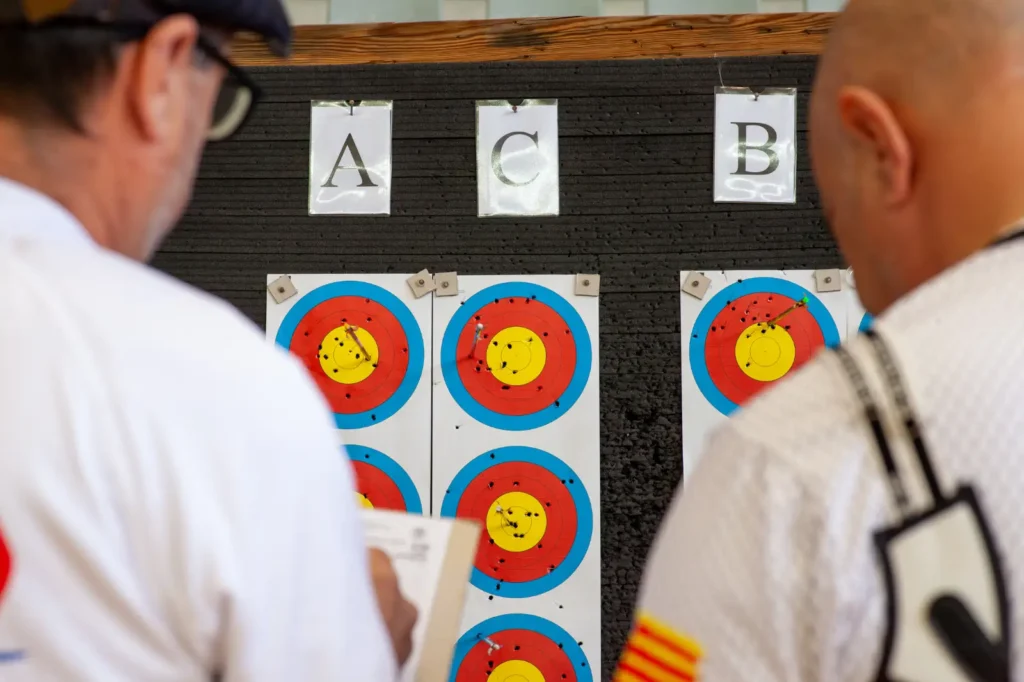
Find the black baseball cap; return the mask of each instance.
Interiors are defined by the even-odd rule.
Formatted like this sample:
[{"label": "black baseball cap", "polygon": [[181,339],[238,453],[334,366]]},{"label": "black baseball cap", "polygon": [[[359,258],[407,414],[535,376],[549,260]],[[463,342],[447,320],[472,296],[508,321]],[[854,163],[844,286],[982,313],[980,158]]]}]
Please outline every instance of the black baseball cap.
[{"label": "black baseball cap", "polygon": [[[282,0],[0,0],[0,28],[32,30],[45,30],[60,27],[109,30],[126,39],[141,39],[151,27],[163,18],[177,14],[189,14],[205,25],[233,31],[247,31],[261,36],[276,55],[284,57],[290,53],[292,29]],[[227,76],[215,107],[212,127],[208,137],[212,142],[229,138],[243,126],[262,93],[251,77],[225,57],[222,51],[208,38],[200,36],[198,49],[227,69]]]}]

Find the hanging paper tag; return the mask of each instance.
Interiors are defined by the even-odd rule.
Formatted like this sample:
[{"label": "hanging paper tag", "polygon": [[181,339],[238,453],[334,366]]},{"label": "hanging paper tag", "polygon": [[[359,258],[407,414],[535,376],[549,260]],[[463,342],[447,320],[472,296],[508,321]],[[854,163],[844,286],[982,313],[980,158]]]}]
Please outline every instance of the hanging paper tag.
[{"label": "hanging paper tag", "polygon": [[310,153],[310,180],[309,215],[390,215],[392,171],[392,102],[369,102],[353,103],[339,102],[312,102]]},{"label": "hanging paper tag", "polygon": [[715,161],[715,202],[795,203],[796,199],[796,88],[769,89],[756,93],[747,88],[716,88]]},{"label": "hanging paper tag", "polygon": [[556,100],[526,100],[516,106],[507,101],[482,101],[477,103],[477,146],[478,202],[480,216],[559,215],[559,170],[558,109]]}]

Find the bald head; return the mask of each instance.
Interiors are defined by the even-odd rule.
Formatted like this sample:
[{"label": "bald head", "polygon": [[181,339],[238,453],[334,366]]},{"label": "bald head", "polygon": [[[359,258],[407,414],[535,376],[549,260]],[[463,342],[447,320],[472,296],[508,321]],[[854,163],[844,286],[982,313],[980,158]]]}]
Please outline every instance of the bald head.
[{"label": "bald head", "polygon": [[827,48],[820,62],[811,108],[811,149],[824,208],[846,258],[856,271],[861,296],[870,311],[878,314],[898,298],[984,246],[993,236],[1024,216],[1024,131],[1018,122],[1024,109],[1024,0],[852,0],[831,31]]}]

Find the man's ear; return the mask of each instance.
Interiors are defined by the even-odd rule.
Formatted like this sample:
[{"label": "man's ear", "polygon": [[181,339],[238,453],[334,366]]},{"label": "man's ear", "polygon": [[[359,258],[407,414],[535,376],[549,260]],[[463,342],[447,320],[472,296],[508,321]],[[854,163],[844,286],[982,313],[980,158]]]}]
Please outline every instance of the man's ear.
[{"label": "man's ear", "polygon": [[888,104],[871,90],[857,86],[848,86],[840,89],[837,102],[837,109],[842,129],[851,139],[854,148],[874,166],[878,184],[885,202],[891,206],[899,205],[909,198],[912,188],[914,161],[909,139]]},{"label": "man's ear", "polygon": [[180,111],[188,106],[189,81],[195,61],[195,51],[201,28],[195,19],[187,15],[176,15],[158,22],[142,41],[133,47],[134,54],[126,88],[132,116],[141,137],[149,141],[164,139],[175,135],[175,128],[180,125]]}]

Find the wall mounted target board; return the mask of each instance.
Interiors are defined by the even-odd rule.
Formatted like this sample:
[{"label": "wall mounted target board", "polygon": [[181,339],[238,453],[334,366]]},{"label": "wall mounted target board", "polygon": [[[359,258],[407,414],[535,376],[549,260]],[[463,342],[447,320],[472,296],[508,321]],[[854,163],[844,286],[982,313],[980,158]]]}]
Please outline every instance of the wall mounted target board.
[{"label": "wall mounted target board", "polygon": [[[279,305],[268,294],[267,331],[270,340],[294,354],[304,364],[329,404],[339,431],[339,454],[352,460],[358,500],[362,506],[430,514],[431,452],[429,438],[431,419],[429,351],[432,313],[431,296],[415,299],[406,282],[409,275],[290,275],[296,293]],[[277,281],[280,275],[269,275],[267,284]]]},{"label": "wall mounted target board", "polygon": [[[837,292],[816,293],[813,271],[700,271],[710,282],[702,299],[685,292],[681,294],[683,434],[684,473],[689,474],[697,464],[709,433],[743,405],[771,385],[797,370],[824,348],[837,346],[847,335],[849,294],[845,289]],[[684,284],[689,273],[681,273]]]},{"label": "wall mounted target board", "polygon": [[601,629],[598,297],[576,296],[574,276],[499,277],[495,276],[458,276],[459,296],[434,298],[433,493],[435,514],[476,519],[483,527],[451,680],[592,680],[591,665],[599,666]]}]

